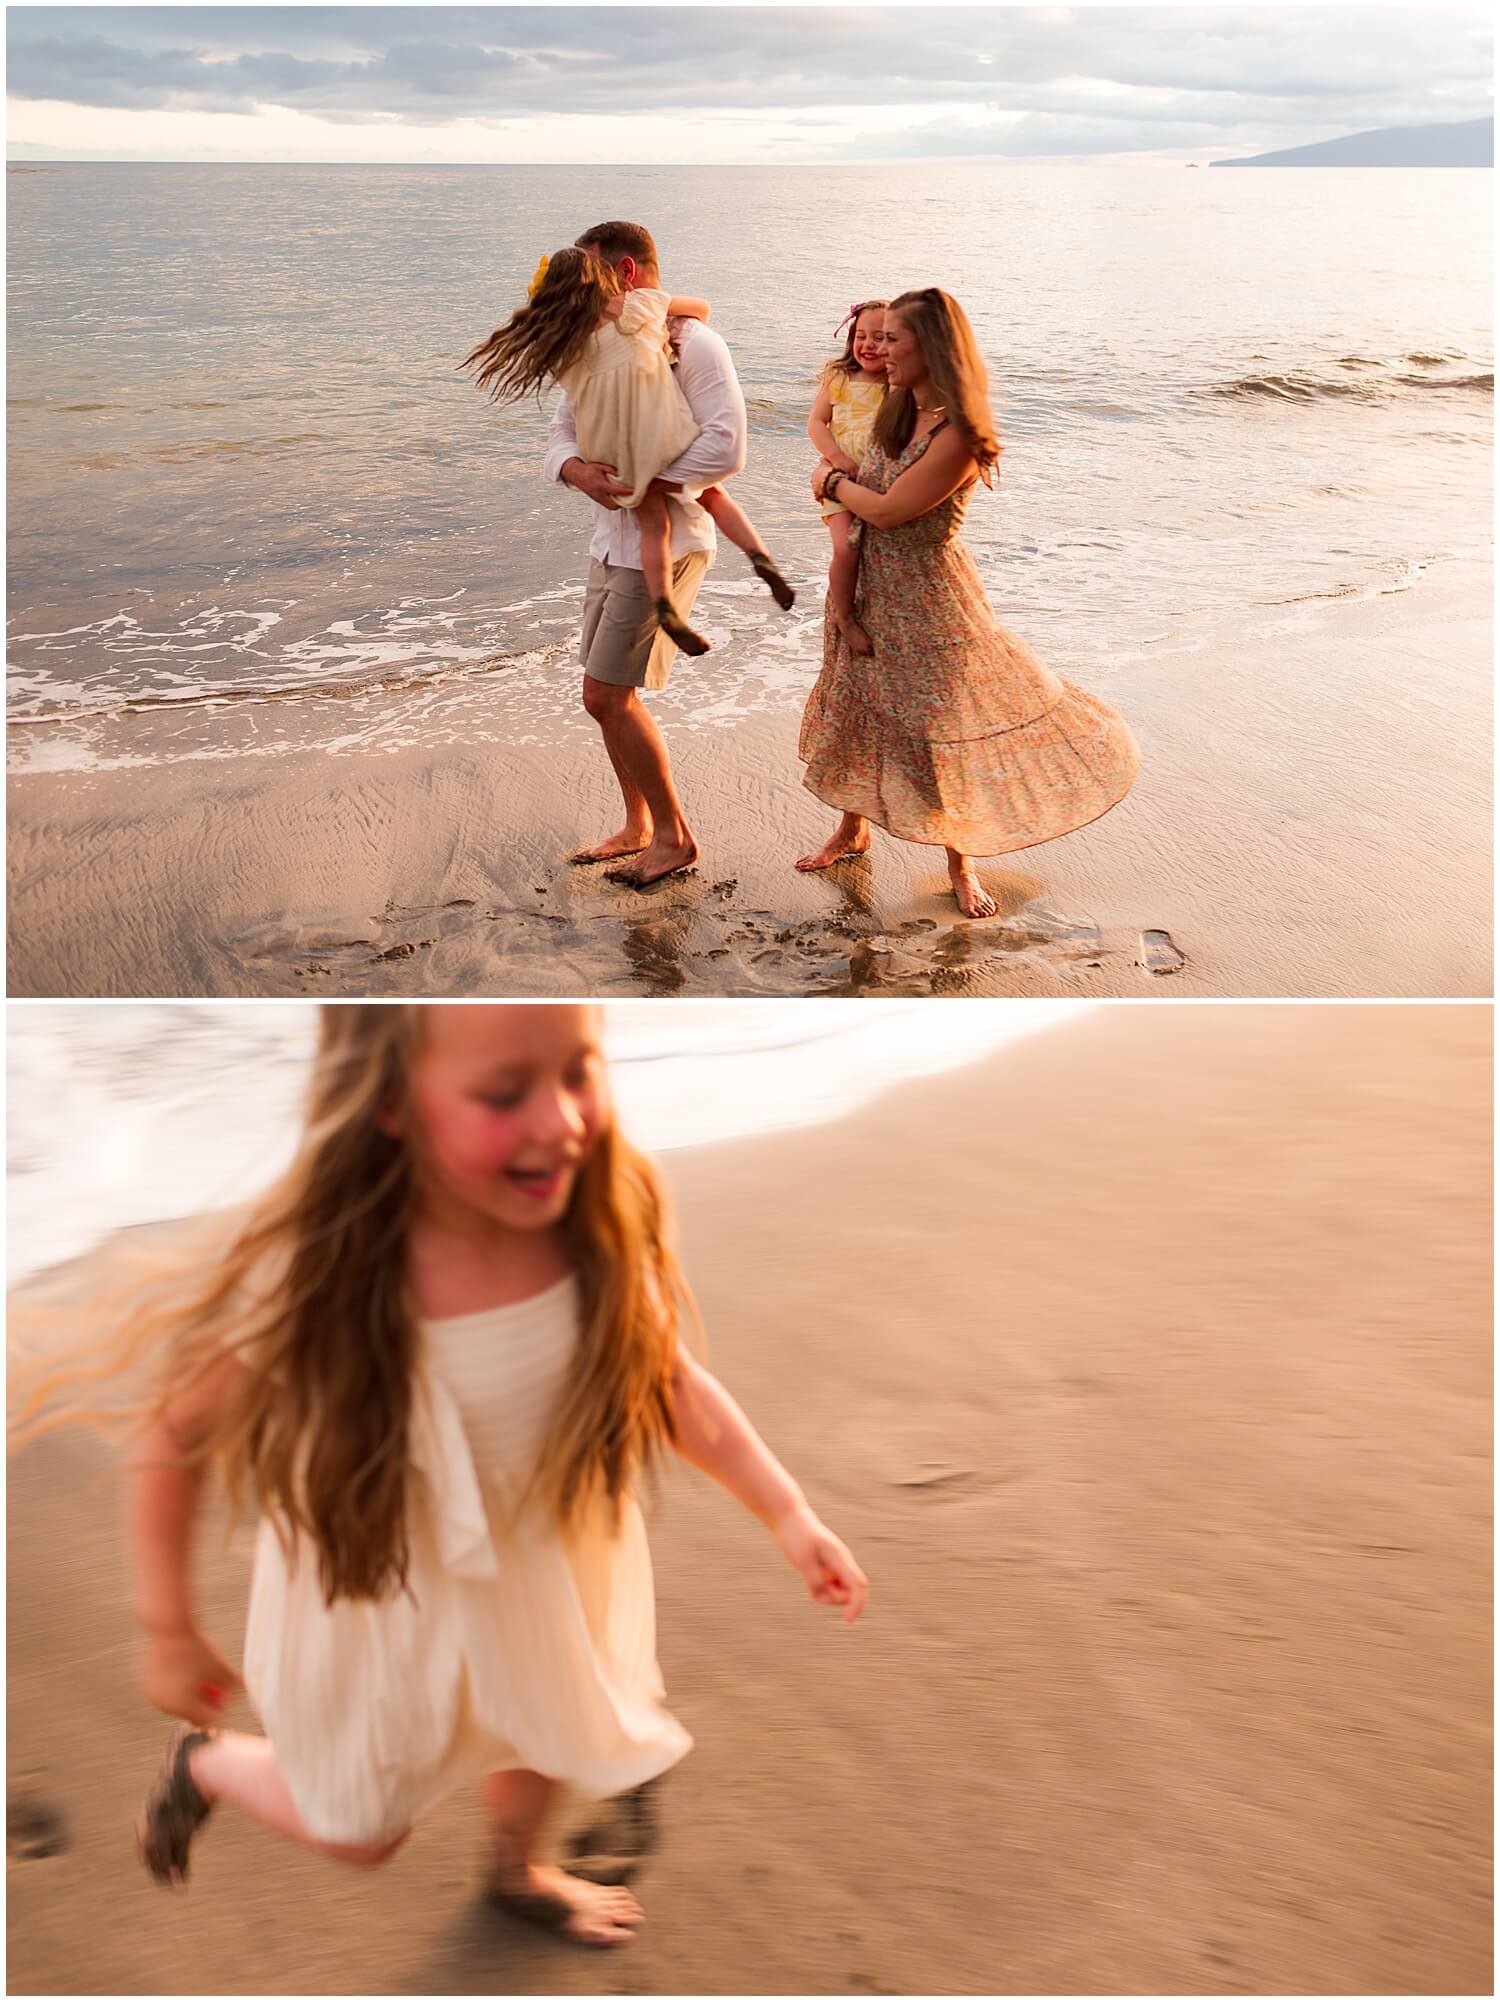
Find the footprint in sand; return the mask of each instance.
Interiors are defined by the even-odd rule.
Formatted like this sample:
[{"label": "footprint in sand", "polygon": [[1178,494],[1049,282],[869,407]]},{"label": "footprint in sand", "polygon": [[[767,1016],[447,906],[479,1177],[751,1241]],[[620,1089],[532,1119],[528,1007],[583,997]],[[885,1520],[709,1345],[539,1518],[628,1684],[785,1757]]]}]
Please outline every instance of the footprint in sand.
[{"label": "footprint in sand", "polygon": [[7,1806],[7,1853],[18,1861],[41,1860],[62,1854],[72,1845],[62,1814],[37,1795],[22,1793],[9,1798]]},{"label": "footprint in sand", "polygon": [[1163,976],[1178,973],[1186,964],[1185,956],[1176,948],[1169,933],[1163,930],[1147,929],[1140,934],[1138,962],[1147,972],[1155,976]]}]

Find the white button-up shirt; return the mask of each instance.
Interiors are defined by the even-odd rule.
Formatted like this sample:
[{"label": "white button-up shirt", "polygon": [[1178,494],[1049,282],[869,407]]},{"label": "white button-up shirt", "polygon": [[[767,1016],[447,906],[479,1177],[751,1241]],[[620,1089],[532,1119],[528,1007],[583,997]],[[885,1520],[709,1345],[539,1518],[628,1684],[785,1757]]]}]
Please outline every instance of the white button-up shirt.
[{"label": "white button-up shirt", "polygon": [[[698,549],[713,553],[717,542],[712,521],[694,495],[742,470],[747,456],[747,422],[744,400],[727,345],[719,335],[701,321],[686,320],[679,323],[677,380],[700,427],[700,436],[658,477],[683,486],[684,493],[669,498],[670,547],[673,560]],[[625,509],[609,510],[591,502],[594,519],[589,555],[617,567],[641,569],[640,536],[635,512]],[[569,397],[561,395],[550,424],[544,467],[548,482],[558,483],[566,461],[579,456],[575,413]]]}]

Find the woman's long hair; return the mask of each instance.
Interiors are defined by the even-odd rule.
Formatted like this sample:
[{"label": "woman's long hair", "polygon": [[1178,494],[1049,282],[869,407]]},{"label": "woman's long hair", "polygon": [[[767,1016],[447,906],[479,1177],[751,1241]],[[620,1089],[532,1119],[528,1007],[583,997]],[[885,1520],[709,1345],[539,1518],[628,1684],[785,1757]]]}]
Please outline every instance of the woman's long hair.
[{"label": "woman's long hair", "polygon": [[[382,1131],[381,1114],[404,1107],[425,1011],[416,1005],[324,1005],[304,1128],[293,1166],[195,1266],[158,1262],[128,1289],[116,1331],[65,1356],[12,1371],[11,1439],[20,1444],[73,1418],[106,1422],[104,1413],[76,1402],[46,1412],[57,1395],[149,1361],[159,1372],[153,1393],[113,1411],[114,1420],[142,1431],[192,1402],[194,1390],[231,1370],[233,1391],[212,1401],[216,1415],[183,1444],[185,1464],[218,1463],[238,1514],[247,1488],[281,1533],[310,1541],[326,1599],[376,1599],[405,1585],[409,1570],[410,1430],[421,1339],[406,1285],[406,1241],[416,1202],[412,1148]],[[601,1499],[615,1512],[635,1477],[676,1434],[673,1394],[680,1302],[697,1318],[673,1251],[663,1187],[651,1162],[627,1143],[609,1118],[582,1165],[563,1228],[582,1303],[574,1367],[535,1468],[536,1496],[563,1526]]]},{"label": "woman's long hair", "polygon": [[859,318],[867,311],[882,310],[890,303],[883,299],[871,298],[853,307],[845,326],[847,331],[843,351],[840,355],[831,358],[825,363],[820,380],[825,382],[829,376],[839,373],[852,377],[861,373],[861,365],[854,354]]},{"label": "woman's long hair", "polygon": [[[1002,450],[989,404],[987,374],[968,318],[956,299],[938,287],[904,292],[888,303],[887,312],[899,312],[915,339],[947,418],[963,437],[987,484]],[[899,387],[890,390],[876,417],[872,435],[890,457],[899,457],[911,441],[918,414],[912,391]]]},{"label": "woman's long hair", "polygon": [[534,391],[539,396],[582,356],[610,301],[623,288],[615,268],[590,251],[571,246],[550,254],[540,285],[533,296],[464,359],[461,369],[477,369],[476,384],[489,390],[491,400],[516,401]]}]

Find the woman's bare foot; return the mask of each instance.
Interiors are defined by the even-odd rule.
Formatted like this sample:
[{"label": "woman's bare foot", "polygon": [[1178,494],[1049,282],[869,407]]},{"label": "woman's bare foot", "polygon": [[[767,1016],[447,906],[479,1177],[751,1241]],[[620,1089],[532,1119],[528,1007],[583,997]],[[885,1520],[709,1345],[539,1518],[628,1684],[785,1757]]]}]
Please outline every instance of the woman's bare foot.
[{"label": "woman's bare foot", "polygon": [[512,1916],[588,1945],[608,1946],[629,1942],[644,1915],[634,1896],[625,1887],[597,1885],[552,1866],[530,1865],[514,1870],[496,1869],[487,1892],[492,1903]]},{"label": "woman's bare foot", "polygon": [[649,822],[642,830],[636,830],[628,827],[596,844],[572,851],[567,858],[570,864],[580,865],[620,859],[640,853],[649,846],[653,830]]},{"label": "woman's bare foot", "polygon": [[836,613],[835,619],[840,631],[852,653],[861,657],[867,657],[873,654],[873,645],[865,631],[851,614]]},{"label": "woman's bare foot", "polygon": [[969,858],[950,853],[948,866],[951,883],[962,914],[969,918],[986,918],[996,914],[998,906],[980,882]]},{"label": "woman's bare foot", "polygon": [[647,846],[640,850],[636,858],[621,867],[607,872],[607,880],[640,889],[687,869],[697,862],[700,853],[696,843],[690,836],[684,841],[673,843],[654,837]]},{"label": "woman's bare foot", "polygon": [[871,845],[870,824],[860,816],[846,814],[833,834],[821,848],[799,858],[795,865],[800,872],[808,873],[824,869],[841,859],[852,858],[867,853]]}]

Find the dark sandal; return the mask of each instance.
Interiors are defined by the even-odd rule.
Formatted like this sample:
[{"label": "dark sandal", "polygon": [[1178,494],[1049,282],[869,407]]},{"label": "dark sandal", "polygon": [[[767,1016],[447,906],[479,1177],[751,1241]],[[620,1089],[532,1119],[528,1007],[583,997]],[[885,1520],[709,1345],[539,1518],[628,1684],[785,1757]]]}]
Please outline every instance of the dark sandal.
[{"label": "dark sandal", "polygon": [[765,551],[757,551],[750,554],[749,560],[755,573],[769,588],[780,609],[790,609],[795,601],[796,593],[783,576],[778,567]]},{"label": "dark sandal", "polygon": [[660,627],[682,652],[695,656],[701,656],[710,650],[710,643],[683,621],[670,599],[663,597],[656,599],[654,607]]},{"label": "dark sandal", "polygon": [[212,1739],[215,1733],[182,1725],[173,1734],[162,1766],[137,1822],[137,1844],[140,1860],[159,1884],[172,1887],[185,1885],[188,1878],[188,1860],[191,1841],[212,1810],[190,1775],[189,1760],[194,1749]]}]

